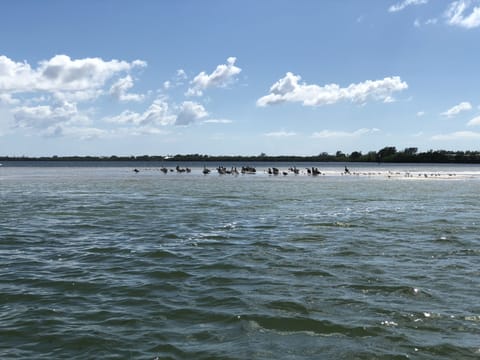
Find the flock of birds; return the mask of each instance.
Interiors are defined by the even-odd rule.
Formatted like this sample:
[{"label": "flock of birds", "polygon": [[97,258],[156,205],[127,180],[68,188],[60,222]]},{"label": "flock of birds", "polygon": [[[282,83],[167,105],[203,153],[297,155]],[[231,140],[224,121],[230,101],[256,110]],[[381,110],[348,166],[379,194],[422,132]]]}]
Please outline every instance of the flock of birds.
[{"label": "flock of birds", "polygon": [[[242,166],[240,170],[236,167],[227,168],[223,166],[220,166],[215,169],[219,175],[224,175],[257,174],[257,168],[250,166]],[[279,175],[281,174],[285,176],[289,174],[293,174],[297,175],[301,173],[299,168],[293,167],[288,168],[288,171],[282,171],[276,167],[272,167],[264,171],[270,175]],[[183,168],[177,165],[175,168],[170,168],[162,167],[158,169],[165,174],[174,172],[179,173],[190,173],[192,172],[191,168],[187,167]],[[312,176],[321,175],[325,175],[325,173],[322,173],[319,169],[315,167],[305,168],[306,169],[305,173]],[[202,171],[203,175],[207,175],[213,171],[205,166]],[[134,173],[138,173],[141,171],[137,168],[133,169]],[[350,173],[346,167],[345,169],[345,173]]]},{"label": "flock of birds", "polygon": [[[365,176],[380,176],[384,175],[388,178],[397,178],[401,177],[408,178],[418,178],[453,177],[457,175],[454,173],[434,173],[412,172],[408,171],[402,172],[385,171],[381,172],[375,171],[362,172],[350,171],[346,165],[344,170],[340,172],[340,175]],[[274,176],[301,175],[306,175],[317,176],[321,175],[325,176],[328,173],[320,171],[317,167],[310,167],[300,169],[294,166],[284,170],[274,167],[263,170],[263,173]],[[215,171],[220,175],[257,174],[257,168],[250,166],[242,166],[241,168],[233,167],[228,168],[223,166],[219,166],[215,169],[211,169],[204,166],[202,170],[203,175],[207,175]],[[166,174],[169,173],[191,173],[192,169],[188,167],[181,167],[177,165],[175,168],[166,168],[168,167],[154,168]],[[140,172],[140,170],[136,168],[132,170],[136,173]]]}]

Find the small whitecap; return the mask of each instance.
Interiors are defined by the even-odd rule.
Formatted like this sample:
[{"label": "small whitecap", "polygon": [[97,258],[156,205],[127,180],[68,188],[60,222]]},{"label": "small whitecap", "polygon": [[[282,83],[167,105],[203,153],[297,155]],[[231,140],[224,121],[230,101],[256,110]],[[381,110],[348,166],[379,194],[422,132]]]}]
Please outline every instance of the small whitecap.
[{"label": "small whitecap", "polygon": [[381,325],[388,326],[398,326],[398,323],[397,323],[393,321],[383,321],[382,320]]}]

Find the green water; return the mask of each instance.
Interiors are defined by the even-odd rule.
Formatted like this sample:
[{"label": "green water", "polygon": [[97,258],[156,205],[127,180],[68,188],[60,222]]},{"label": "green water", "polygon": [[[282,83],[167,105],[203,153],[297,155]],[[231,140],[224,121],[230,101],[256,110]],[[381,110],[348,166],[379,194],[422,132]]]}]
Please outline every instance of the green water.
[{"label": "green water", "polygon": [[[220,176],[214,172],[204,177],[199,166],[189,174],[164,173],[145,167],[136,175],[130,167],[1,167],[0,177],[0,358],[5,359],[417,359],[475,359],[480,357],[480,236],[478,230],[480,207],[480,169],[473,167],[444,168],[412,167],[416,179],[404,178],[405,167],[362,169],[360,176],[340,176],[342,168],[331,164],[325,176],[269,176],[262,170],[256,175]],[[440,171],[457,175],[435,178],[422,176]],[[364,175],[371,170],[376,176]]]}]

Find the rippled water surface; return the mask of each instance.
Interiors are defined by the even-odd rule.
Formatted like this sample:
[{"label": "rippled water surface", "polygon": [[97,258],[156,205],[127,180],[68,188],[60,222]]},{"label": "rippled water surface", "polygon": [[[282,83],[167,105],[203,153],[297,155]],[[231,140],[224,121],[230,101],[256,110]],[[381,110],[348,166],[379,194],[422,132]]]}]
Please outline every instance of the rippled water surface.
[{"label": "rippled water surface", "polygon": [[[405,167],[362,170],[361,175],[339,176],[342,168],[331,166],[326,176],[269,176],[260,172],[255,175],[221,176],[213,172],[205,177],[199,167],[189,174],[167,173],[144,168],[136,175],[130,167],[0,167],[0,358],[5,359],[321,359],[472,359],[480,357],[480,168],[413,168],[414,177],[389,176],[406,171]],[[441,171],[438,179],[431,174]]]}]

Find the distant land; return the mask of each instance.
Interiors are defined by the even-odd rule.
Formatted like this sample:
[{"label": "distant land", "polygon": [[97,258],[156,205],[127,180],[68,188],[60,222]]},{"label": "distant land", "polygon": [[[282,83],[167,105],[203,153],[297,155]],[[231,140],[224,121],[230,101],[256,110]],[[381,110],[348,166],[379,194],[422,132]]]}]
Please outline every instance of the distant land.
[{"label": "distant land", "polygon": [[385,147],[378,151],[370,151],[365,154],[359,151],[355,151],[349,154],[338,151],[334,154],[323,152],[317,155],[307,156],[296,156],[290,155],[270,156],[264,153],[255,156],[235,155],[222,155],[182,154],[162,156],[158,155],[124,156],[58,156],[56,155],[47,157],[7,156],[0,156],[0,161],[167,161],[171,162],[182,161],[195,161],[210,162],[233,161],[253,161],[276,162],[377,162],[400,163],[465,163],[480,164],[480,151],[461,151],[431,150],[424,152],[418,152],[418,148],[412,147],[399,151],[393,146]]}]

